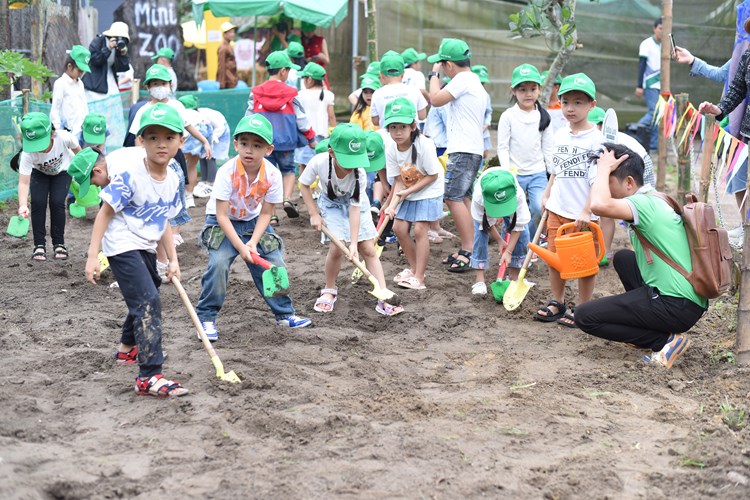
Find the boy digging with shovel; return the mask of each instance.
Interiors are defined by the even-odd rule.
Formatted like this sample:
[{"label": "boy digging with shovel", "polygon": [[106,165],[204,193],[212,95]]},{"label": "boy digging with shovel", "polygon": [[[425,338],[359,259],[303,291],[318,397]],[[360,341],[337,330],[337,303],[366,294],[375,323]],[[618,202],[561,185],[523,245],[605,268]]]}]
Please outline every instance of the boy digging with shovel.
[{"label": "boy digging with shovel", "polygon": [[[100,194],[103,204],[95,220],[86,265],[86,279],[94,285],[100,271],[99,253],[100,245],[107,258],[128,308],[128,314],[124,323],[119,351],[127,351],[123,357],[140,363],[140,372],[135,381],[135,394],[162,397],[176,397],[188,394],[188,390],[175,381],[164,378],[161,371],[164,358],[161,346],[161,305],[158,287],[162,284],[156,268],[156,246],[159,241],[164,245],[170,261],[167,273],[169,279],[181,276],[168,219],[179,212],[181,204],[178,192],[179,180],[168,164],[182,144],[183,121],[175,109],[160,103],[144,111],[137,139],[147,153],[144,161],[115,175]],[[81,189],[87,191],[90,185],[82,178]]]},{"label": "boy digging with shovel", "polygon": [[[205,226],[201,233],[201,244],[209,253],[208,266],[202,278],[202,289],[196,311],[208,339],[213,342],[218,341],[218,332],[215,325],[215,320],[224,303],[231,264],[238,255],[245,261],[258,290],[263,294],[263,268],[257,259],[258,255],[279,267],[285,267],[282,254],[283,244],[270,225],[271,217],[275,211],[275,206],[283,201],[283,184],[281,172],[265,157],[273,151],[273,129],[271,124],[263,115],[255,114],[241,119],[234,132],[234,146],[238,155],[223,165],[217,172],[211,196],[206,206]],[[285,293],[263,298],[275,316],[277,324],[292,328],[303,328],[311,325],[311,320],[296,315],[291,299]]]}]

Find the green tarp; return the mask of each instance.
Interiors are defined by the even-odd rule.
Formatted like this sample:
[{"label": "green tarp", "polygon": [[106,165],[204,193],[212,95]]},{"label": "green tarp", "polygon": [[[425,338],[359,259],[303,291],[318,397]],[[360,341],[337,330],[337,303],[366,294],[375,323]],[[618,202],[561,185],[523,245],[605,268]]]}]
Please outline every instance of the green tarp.
[{"label": "green tarp", "polygon": [[283,1],[275,0],[193,0],[192,12],[195,21],[199,26],[203,20],[203,11],[210,10],[216,17],[238,17],[261,16],[272,16],[283,12],[287,17],[304,21],[320,26],[329,26],[332,22],[337,26],[346,17],[348,10],[348,0],[287,0]]}]

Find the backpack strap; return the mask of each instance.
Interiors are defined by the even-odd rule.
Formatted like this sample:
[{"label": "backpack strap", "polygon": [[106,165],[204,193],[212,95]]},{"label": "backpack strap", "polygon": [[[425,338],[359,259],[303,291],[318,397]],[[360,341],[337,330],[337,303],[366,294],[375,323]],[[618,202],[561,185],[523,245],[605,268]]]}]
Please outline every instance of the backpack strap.
[{"label": "backpack strap", "polygon": [[[648,265],[653,263],[652,251],[658,255],[662,260],[679,273],[686,279],[690,280],[691,275],[685,268],[681,266],[668,256],[664,252],[657,248],[639,231],[635,225],[630,226],[635,233],[643,248]],[[648,195],[654,196],[666,202],[678,215],[682,216],[682,210],[674,199],[668,195],[655,191]],[[691,193],[685,197],[687,202],[696,201],[695,195]],[[690,199],[692,196],[693,200]]]}]

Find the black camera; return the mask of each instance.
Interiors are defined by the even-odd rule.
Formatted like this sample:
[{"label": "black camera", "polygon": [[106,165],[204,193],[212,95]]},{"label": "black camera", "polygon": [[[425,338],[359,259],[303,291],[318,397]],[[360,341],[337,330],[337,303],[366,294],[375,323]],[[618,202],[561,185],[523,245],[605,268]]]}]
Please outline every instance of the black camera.
[{"label": "black camera", "polygon": [[124,37],[117,37],[116,40],[116,47],[118,51],[121,51],[127,49],[128,45],[128,39]]}]

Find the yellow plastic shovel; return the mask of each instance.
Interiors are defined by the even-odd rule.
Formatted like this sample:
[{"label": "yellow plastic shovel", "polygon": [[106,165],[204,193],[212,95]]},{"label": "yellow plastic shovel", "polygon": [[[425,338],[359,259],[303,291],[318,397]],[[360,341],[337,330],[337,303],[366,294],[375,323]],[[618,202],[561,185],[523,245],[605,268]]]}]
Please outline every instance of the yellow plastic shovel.
[{"label": "yellow plastic shovel", "polygon": [[172,277],[172,282],[179,294],[181,299],[186,307],[199,334],[204,347],[209,355],[212,363],[216,370],[216,375],[220,380],[232,383],[240,383],[241,379],[232,371],[226,373],[222,363],[210,342],[206,336],[201,323],[183,287],[177,278]]},{"label": "yellow plastic shovel", "polygon": [[[386,288],[381,288],[376,278],[368,271],[363,262],[362,262],[357,259],[352,261],[374,287],[369,293],[381,300],[395,306],[400,304],[400,298],[393,292]],[[349,250],[344,243],[331,234],[329,230],[324,226],[322,226],[322,232],[348,257],[350,254]]]},{"label": "yellow plastic shovel", "polygon": [[[519,273],[517,280],[511,282],[506,291],[503,297],[503,302],[504,306],[507,311],[512,311],[518,308],[521,304],[529,291],[534,284],[525,280],[525,276],[533,253],[532,249],[529,249],[520,272]],[[547,219],[548,213],[545,209],[543,213],[535,234],[532,243],[537,244]]]}]

